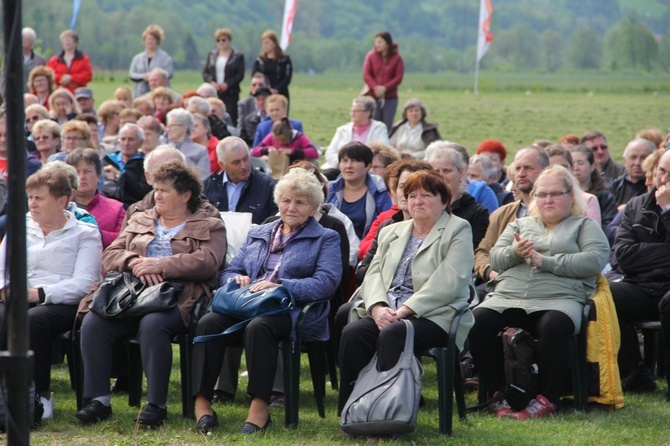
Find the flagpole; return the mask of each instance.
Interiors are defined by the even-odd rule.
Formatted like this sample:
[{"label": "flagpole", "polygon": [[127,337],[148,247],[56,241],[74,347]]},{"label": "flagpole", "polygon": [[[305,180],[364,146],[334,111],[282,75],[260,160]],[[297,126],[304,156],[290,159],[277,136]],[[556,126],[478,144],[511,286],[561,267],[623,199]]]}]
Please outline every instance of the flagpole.
[{"label": "flagpole", "polygon": [[479,70],[479,60],[477,57],[476,60],[475,72],[474,85],[474,94],[479,94],[478,90]]}]

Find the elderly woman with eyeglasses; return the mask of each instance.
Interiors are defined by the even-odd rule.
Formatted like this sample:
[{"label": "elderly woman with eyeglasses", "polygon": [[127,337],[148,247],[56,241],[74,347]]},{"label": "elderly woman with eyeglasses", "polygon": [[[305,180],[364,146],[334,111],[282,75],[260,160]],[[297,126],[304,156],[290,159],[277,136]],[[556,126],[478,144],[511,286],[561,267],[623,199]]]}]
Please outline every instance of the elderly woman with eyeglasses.
[{"label": "elderly woman with eyeglasses", "polygon": [[68,122],[61,128],[61,151],[54,154],[48,158],[48,162],[55,161],[64,161],[68,154],[77,148],[82,148],[91,147],[91,134],[89,126],[85,121],[73,120]]},{"label": "elderly woman with eyeglasses", "polygon": [[182,108],[178,108],[170,111],[167,115],[167,133],[169,141],[169,145],[176,148],[182,152],[186,158],[187,163],[199,168],[202,180],[210,175],[210,166],[209,155],[206,147],[196,143],[191,139],[191,135],[194,129],[195,122],[192,113]]},{"label": "elderly woman with eyeglasses", "polygon": [[581,329],[582,309],[587,297],[595,293],[597,276],[608,261],[609,244],[599,224],[583,215],[585,204],[578,182],[566,168],[560,165],[553,165],[542,172],[536,181],[532,194],[534,199],[529,209],[529,216],[517,219],[509,224],[490,252],[490,267],[501,274],[488,284],[492,295],[474,310],[475,322],[468,339],[473,358],[480,371],[481,382],[492,390],[501,390],[505,383],[503,349],[498,334],[506,327],[519,327],[527,330],[537,339],[536,360],[539,372],[539,391],[524,410],[514,411],[504,399],[496,405],[496,417],[505,417],[522,420],[549,416],[554,413],[570,369],[571,357],[568,339]]}]

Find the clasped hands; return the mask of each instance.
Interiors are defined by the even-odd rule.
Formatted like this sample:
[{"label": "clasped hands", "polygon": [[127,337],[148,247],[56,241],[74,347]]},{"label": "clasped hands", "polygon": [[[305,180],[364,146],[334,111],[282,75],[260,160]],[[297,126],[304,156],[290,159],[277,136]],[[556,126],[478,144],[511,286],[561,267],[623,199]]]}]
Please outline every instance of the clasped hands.
[{"label": "clasped hands", "polygon": [[132,260],[128,265],[132,270],[133,275],[140,279],[145,284],[152,286],[159,284],[164,281],[163,268],[159,258],[147,257],[139,257]]},{"label": "clasped hands", "polygon": [[518,233],[514,233],[515,240],[513,243],[513,248],[517,255],[525,259],[529,259],[532,265],[537,268],[541,268],[543,256],[537,252],[534,248],[534,243],[527,239],[522,239]]},{"label": "clasped hands", "polygon": [[394,310],[391,308],[382,304],[376,304],[370,309],[370,314],[380,331],[389,324],[396,322],[409,317],[415,314],[413,310],[403,305],[398,310]]}]

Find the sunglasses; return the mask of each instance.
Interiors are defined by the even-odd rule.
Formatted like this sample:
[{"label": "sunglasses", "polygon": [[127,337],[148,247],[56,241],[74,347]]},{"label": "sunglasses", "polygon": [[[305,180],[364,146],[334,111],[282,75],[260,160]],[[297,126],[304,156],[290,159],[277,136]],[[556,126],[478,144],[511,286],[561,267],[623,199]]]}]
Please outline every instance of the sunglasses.
[{"label": "sunglasses", "polygon": [[38,116],[32,116],[34,117],[30,117],[26,118],[26,123],[35,122],[39,120],[41,118]]},{"label": "sunglasses", "polygon": [[217,39],[217,42],[226,42],[229,40],[226,38],[221,38]]},{"label": "sunglasses", "polygon": [[608,145],[594,145],[592,148],[593,151],[597,151],[599,150],[604,151],[608,150]]}]

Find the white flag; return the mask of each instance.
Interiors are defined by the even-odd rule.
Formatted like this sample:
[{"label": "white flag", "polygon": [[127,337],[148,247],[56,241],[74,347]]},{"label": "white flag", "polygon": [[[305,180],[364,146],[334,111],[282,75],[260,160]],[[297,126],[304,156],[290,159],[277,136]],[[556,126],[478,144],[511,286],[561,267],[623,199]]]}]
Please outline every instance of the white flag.
[{"label": "white flag", "polygon": [[298,0],[286,0],[284,12],[283,19],[280,42],[280,48],[285,52],[290,42],[294,19],[297,9],[298,4]]},{"label": "white flag", "polygon": [[487,51],[494,36],[490,31],[490,25],[493,9],[492,0],[480,0],[480,8],[478,32],[477,53],[476,60],[480,61]]}]

